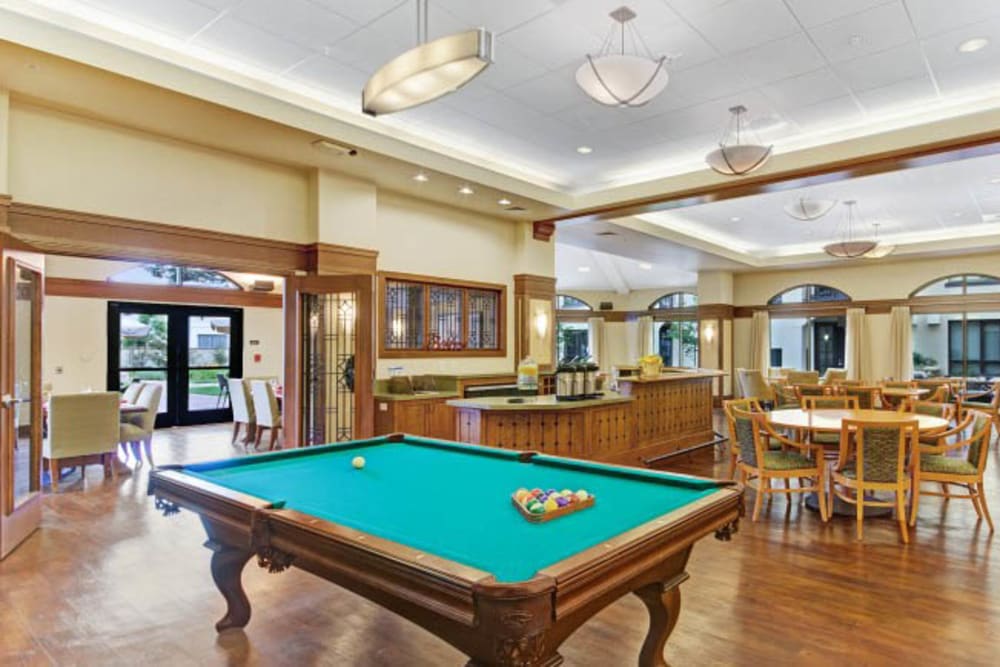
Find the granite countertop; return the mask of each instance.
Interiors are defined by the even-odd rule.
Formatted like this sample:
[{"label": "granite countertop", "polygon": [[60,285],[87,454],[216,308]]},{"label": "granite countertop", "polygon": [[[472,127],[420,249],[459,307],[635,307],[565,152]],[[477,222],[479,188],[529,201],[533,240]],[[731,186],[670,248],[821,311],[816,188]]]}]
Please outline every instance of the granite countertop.
[{"label": "granite countertop", "polygon": [[442,399],[450,399],[457,398],[461,395],[456,391],[420,391],[413,393],[377,393],[373,394],[374,399],[378,401],[408,401],[419,400]]},{"label": "granite countertop", "polygon": [[655,377],[619,377],[617,382],[652,383],[670,381],[680,381],[701,378],[714,378],[726,375],[723,371],[704,369],[692,369],[694,370],[676,371],[667,371]]},{"label": "granite countertop", "polygon": [[509,397],[486,397],[474,399],[465,398],[446,401],[448,405],[459,408],[499,411],[570,410],[630,402],[634,398],[607,391],[601,398],[573,401],[557,401],[555,395],[550,395],[534,397],[524,397],[524,403],[509,403]]}]

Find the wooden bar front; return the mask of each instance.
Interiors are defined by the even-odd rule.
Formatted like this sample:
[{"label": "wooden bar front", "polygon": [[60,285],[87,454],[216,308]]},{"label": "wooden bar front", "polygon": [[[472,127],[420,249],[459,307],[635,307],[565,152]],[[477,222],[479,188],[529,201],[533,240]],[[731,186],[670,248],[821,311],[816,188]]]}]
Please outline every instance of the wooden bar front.
[{"label": "wooden bar front", "polygon": [[632,409],[635,426],[635,442],[634,451],[644,458],[648,458],[711,441],[715,438],[712,417],[712,387],[714,379],[723,375],[720,371],[703,370],[667,371],[656,377],[648,378],[618,378],[620,395],[633,397]]},{"label": "wooden bar front", "polygon": [[622,455],[631,449],[634,442],[631,399],[619,397],[584,401],[577,403],[557,403],[552,396],[544,396],[522,404],[507,404],[505,398],[461,399],[448,402],[457,412],[457,439],[462,442],[511,449],[527,449],[547,454],[610,462],[626,462]]}]

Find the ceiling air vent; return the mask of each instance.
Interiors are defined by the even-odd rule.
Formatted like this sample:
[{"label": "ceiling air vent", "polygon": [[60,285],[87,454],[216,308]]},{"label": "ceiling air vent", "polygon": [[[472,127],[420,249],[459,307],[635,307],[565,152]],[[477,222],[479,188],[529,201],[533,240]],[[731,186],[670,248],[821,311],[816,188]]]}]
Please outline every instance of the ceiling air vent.
[{"label": "ceiling air vent", "polygon": [[515,205],[507,207],[503,210],[510,212],[524,212],[528,210],[521,206]]},{"label": "ceiling air vent", "polygon": [[601,231],[596,233],[596,236],[603,237],[607,237],[618,236],[618,233],[613,231]]}]

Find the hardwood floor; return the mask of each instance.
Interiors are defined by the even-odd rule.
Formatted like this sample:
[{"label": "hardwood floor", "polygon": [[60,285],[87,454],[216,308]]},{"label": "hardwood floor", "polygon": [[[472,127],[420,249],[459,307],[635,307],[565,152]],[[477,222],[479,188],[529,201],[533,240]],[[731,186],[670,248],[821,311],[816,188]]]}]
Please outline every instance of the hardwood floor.
[{"label": "hardwood floor", "polygon": [[[463,656],[422,630],[367,601],[298,570],[271,575],[250,563],[243,576],[255,613],[246,631],[217,635],[213,627],[224,607],[210,577],[203,532],[196,516],[186,512],[164,519],[145,494],[147,468],[114,483],[93,466],[82,481],[77,473],[64,478],[58,494],[46,496],[43,528],[0,565],[0,665],[462,665]],[[746,519],[730,544],[707,538],[694,546],[679,624],[667,645],[666,658],[672,665],[840,665],[844,664],[995,665],[1000,634],[1000,566],[992,561],[995,538],[978,524],[970,502],[924,500],[911,545],[901,545],[892,518],[867,520],[864,543],[855,543],[853,518],[836,517],[826,526],[813,511],[779,498],[765,511],[758,525]],[[643,604],[632,595],[610,606],[568,640],[561,649],[568,665],[634,665],[647,623]],[[230,425],[159,430],[153,441],[157,463],[189,462],[233,455],[241,450],[230,445]],[[726,467],[705,453],[673,465],[673,469],[701,474],[723,474]],[[987,479],[990,507],[1000,517],[1000,478],[994,448]]]}]

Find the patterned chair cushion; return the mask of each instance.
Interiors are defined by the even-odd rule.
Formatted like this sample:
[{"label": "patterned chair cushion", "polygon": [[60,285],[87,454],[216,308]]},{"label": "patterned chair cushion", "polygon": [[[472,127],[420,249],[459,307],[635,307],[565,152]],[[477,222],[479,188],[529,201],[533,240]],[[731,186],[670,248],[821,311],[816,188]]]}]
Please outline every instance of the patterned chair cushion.
[{"label": "patterned chair cushion", "polygon": [[[889,428],[865,427],[863,431],[864,463],[864,482],[889,483],[897,482],[904,472],[899,469],[898,459],[900,443],[899,438],[899,429]],[[852,462],[840,472],[847,478],[857,479],[856,463]]]},{"label": "patterned chair cushion", "polygon": [[966,460],[942,455],[935,455],[923,454],[920,459],[920,465],[921,471],[947,474],[962,475],[973,475],[977,474],[977,468]]},{"label": "patterned chair cushion", "polygon": [[789,470],[812,469],[816,469],[816,462],[797,452],[768,451],[764,455],[764,468],[767,470]]}]

